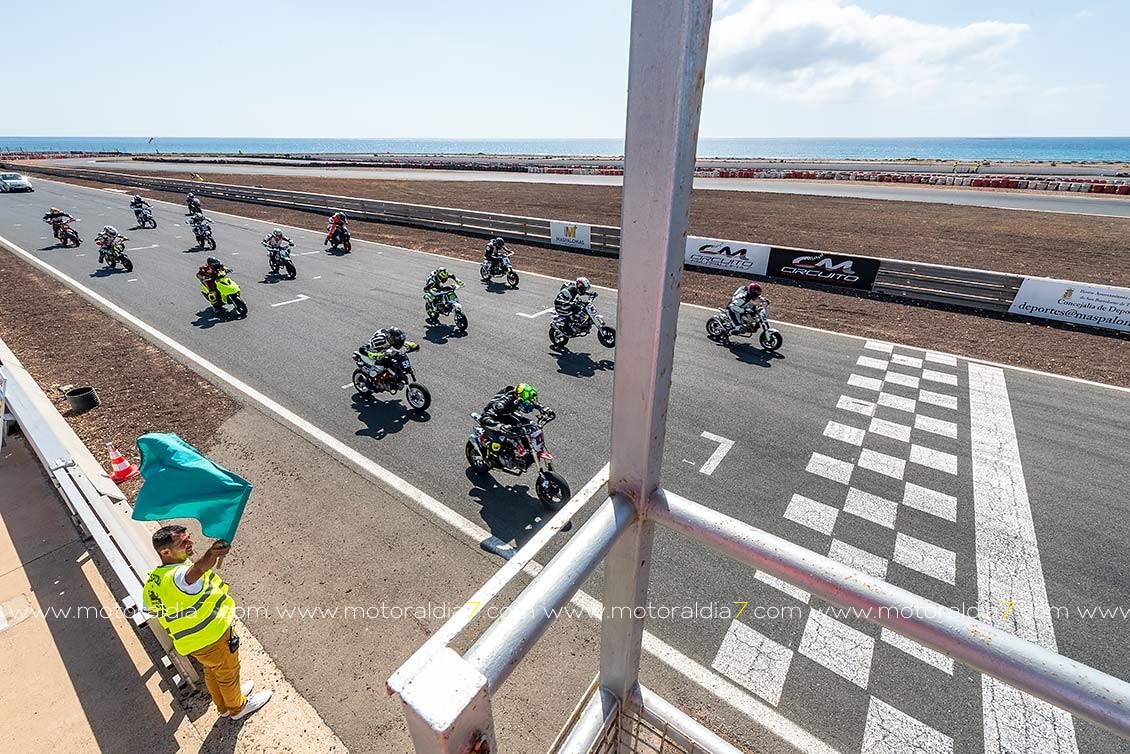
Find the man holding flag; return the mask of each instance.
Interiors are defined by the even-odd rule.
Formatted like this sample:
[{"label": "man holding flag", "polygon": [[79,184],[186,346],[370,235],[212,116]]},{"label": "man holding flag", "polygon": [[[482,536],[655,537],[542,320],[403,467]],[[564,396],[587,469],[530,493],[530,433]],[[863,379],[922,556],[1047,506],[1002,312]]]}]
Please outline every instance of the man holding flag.
[{"label": "man holding flag", "polygon": [[236,608],[227,585],[215,570],[229,549],[251,491],[251,483],[212,462],[176,435],[151,433],[138,438],[137,444],[141,454],[141,473],[145,481],[136,498],[132,518],[140,520],[162,520],[187,517],[199,520],[204,535],[218,538],[199,558],[189,564],[189,558],[194,554],[194,544],[185,526],[165,525],[153,535],[153,545],[163,562],[149,574],[142,596],[146,611],[156,616],[169,633],[177,652],[195,658],[203,666],[206,685],[221,717],[241,720],[267,703],[273,694],[269,689],[251,695],[253,681],[240,682],[239,641],[232,628]]}]

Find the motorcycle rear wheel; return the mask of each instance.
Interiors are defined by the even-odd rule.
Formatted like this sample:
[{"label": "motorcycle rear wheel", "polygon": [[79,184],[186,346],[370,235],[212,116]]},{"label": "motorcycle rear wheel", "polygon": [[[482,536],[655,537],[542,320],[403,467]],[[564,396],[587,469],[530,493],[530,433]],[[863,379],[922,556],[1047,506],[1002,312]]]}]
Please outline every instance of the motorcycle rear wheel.
[{"label": "motorcycle rear wheel", "polygon": [[430,392],[422,385],[415,382],[407,384],[405,395],[407,402],[412,409],[423,412],[427,410],[431,403],[431,399]]},{"label": "motorcycle rear wheel", "polygon": [[354,371],[352,378],[352,383],[357,394],[367,398],[372,396],[373,392],[372,380],[362,371],[359,369]]},{"label": "motorcycle rear wheel", "polygon": [[721,341],[725,339],[728,333],[727,329],[719,317],[716,316],[709,318],[706,324],[706,331],[709,338],[713,340]]},{"label": "motorcycle rear wheel", "polygon": [[480,269],[480,277],[484,283],[489,283],[493,277],[489,268],[485,268],[481,266]]},{"label": "motorcycle rear wheel", "polygon": [[557,325],[551,325],[549,332],[550,345],[556,349],[564,349],[569,341],[569,337]]},{"label": "motorcycle rear wheel", "polygon": [[539,473],[535,486],[537,495],[543,506],[552,511],[556,511],[563,507],[571,497],[571,492],[568,484],[564,478],[555,472],[547,470]]}]

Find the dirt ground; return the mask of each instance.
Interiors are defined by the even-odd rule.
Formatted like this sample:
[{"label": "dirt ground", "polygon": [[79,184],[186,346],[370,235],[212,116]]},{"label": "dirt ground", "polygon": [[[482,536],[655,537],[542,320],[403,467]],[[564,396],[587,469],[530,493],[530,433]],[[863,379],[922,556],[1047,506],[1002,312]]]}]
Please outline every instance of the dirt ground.
[{"label": "dirt ground", "polygon": [[[0,336],[45,391],[94,455],[109,467],[104,442],[111,442],[133,462],[138,461],[134,439],[145,432],[175,432],[195,447],[204,449],[210,446],[221,423],[239,408],[230,397],[53,278],[41,272],[6,251],[0,249],[0,280],[4,280],[0,306]],[[63,395],[51,385],[94,385],[102,405],[73,416]],[[130,497],[140,484],[140,478],[120,485]]]},{"label": "dirt ground", "polygon": [[[941,204],[697,189],[692,196],[691,233],[701,236],[891,258],[1116,285],[1130,285],[1130,219],[992,209]],[[562,184],[318,178],[277,175],[244,175],[207,172],[200,174],[208,181],[379,199],[607,225],[620,224],[620,187]],[[185,179],[185,173],[163,172],[164,176]]]},{"label": "dirt ground", "polygon": [[[765,287],[773,319],[973,357],[1107,383],[1130,387],[1130,335],[1096,333],[1064,325],[1040,324],[994,316],[873,299],[772,282]],[[278,186],[362,196],[367,186],[386,190],[375,197],[430,204],[459,203],[463,206],[534,215],[566,216],[570,219],[617,222],[618,204],[597,219],[559,212],[565,199],[554,199],[546,193],[565,189],[609,193],[606,187],[482,183],[442,183],[436,194],[427,193],[436,183],[413,181],[338,180],[335,186],[315,185],[309,180],[280,179]],[[355,237],[413,249],[469,259],[481,260],[482,238],[378,223],[355,221],[350,223]],[[615,286],[617,282],[617,259],[548,248],[513,244],[516,267],[564,278],[585,274],[597,284]],[[320,230],[325,228],[325,218],[316,213],[204,198],[205,209]],[[683,301],[710,306],[723,304],[740,282],[735,277],[687,271],[684,279]],[[1100,218],[986,210],[993,216],[1004,216],[1016,234],[1038,235],[1030,229],[1047,221],[1082,237],[1089,223]],[[829,200],[835,204],[880,205],[871,212],[886,212],[892,238],[897,231],[890,203],[860,200]],[[1117,236],[1124,249],[1130,237],[1130,219],[1111,222],[1108,240]],[[929,217],[930,213],[970,209],[927,204],[897,203]],[[182,203],[183,195],[169,192],[142,192],[147,196]],[[827,198],[791,196],[785,200],[813,200],[814,208]],[[750,194],[742,200],[777,199],[771,195]],[[750,232],[718,233],[742,240]],[[704,201],[702,194],[739,192],[696,192],[695,203]],[[392,194],[391,182],[407,193]],[[856,230],[854,243],[868,234]],[[208,180],[222,180],[225,176],[208,174]],[[997,236],[994,243],[1003,244],[1005,236]],[[850,229],[845,226],[839,231],[847,237]],[[993,235],[987,225],[981,234]],[[99,185],[73,179],[82,185]],[[911,256],[923,258],[916,250]],[[954,264],[973,263],[951,260]]]}]

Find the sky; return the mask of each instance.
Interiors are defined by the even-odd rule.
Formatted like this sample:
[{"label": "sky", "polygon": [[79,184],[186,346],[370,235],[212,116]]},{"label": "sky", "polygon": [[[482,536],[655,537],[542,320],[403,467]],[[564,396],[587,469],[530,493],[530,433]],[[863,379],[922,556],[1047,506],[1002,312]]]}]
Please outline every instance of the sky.
[{"label": "sky", "polygon": [[[629,0],[427,0],[416,2],[377,0],[297,0],[172,3],[39,1],[10,3],[3,13],[4,66],[0,67],[0,132],[7,135],[484,138],[618,137],[624,129],[630,6]],[[1130,46],[1123,43],[1130,20],[1130,0],[855,0],[715,0],[700,135],[709,137],[1077,136],[1130,136]]]}]

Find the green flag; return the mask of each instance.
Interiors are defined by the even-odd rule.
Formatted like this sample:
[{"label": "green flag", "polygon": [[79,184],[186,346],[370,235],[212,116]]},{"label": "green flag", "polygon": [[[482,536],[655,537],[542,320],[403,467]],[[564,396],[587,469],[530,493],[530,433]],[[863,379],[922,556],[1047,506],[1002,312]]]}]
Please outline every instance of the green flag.
[{"label": "green flag", "polygon": [[144,482],[137,495],[132,516],[135,520],[156,520],[176,518],[191,518],[199,520],[204,536],[232,541],[252,488],[249,482],[209,460],[174,433],[149,433],[136,439],[141,459],[140,469]]}]

